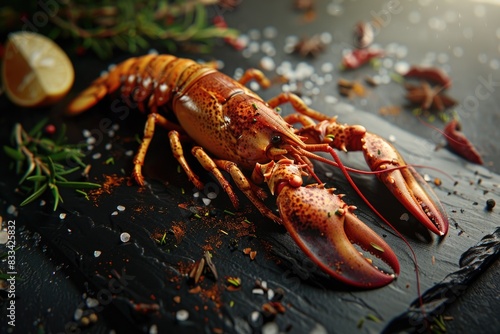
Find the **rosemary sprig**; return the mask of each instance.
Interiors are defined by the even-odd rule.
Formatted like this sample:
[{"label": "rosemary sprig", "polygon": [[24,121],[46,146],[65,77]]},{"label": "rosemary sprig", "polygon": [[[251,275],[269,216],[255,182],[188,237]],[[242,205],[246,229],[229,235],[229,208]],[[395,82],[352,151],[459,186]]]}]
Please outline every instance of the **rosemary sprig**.
[{"label": "rosemary sprig", "polygon": [[[221,0],[139,0],[105,1],[71,0],[57,2],[57,6],[50,6],[49,13],[46,6],[21,4],[11,0],[9,5],[0,5],[0,32],[11,31],[19,28],[26,29],[33,29],[53,39],[60,38],[71,38],[77,42],[80,48],[93,50],[100,58],[110,57],[115,49],[133,53],[146,50],[151,47],[152,42],[159,47],[165,47],[172,53],[178,46],[195,47],[197,51],[208,52],[214,39],[219,38],[237,38],[236,30],[212,22],[207,14],[207,8],[218,6]],[[35,26],[31,18],[40,13],[46,14],[48,21],[43,27]],[[24,21],[18,18],[23,15],[29,19]]]},{"label": "rosemary sprig", "polygon": [[[48,120],[44,119],[37,124],[28,132],[23,129],[22,125],[18,123],[14,125],[11,141],[13,145],[3,147],[6,154],[15,161],[16,169],[16,174],[22,174],[18,185],[24,185],[26,182],[31,184],[28,188],[29,196],[19,205],[23,206],[32,202],[43,194],[49,189],[54,199],[54,212],[63,200],[59,190],[60,187],[75,188],[79,194],[81,189],[91,189],[101,187],[98,183],[70,181],[64,177],[70,174],[85,166],[82,159],[84,155],[79,146],[66,144],[65,131],[64,125],[59,132],[58,136],[53,140],[49,138],[43,137],[43,128]],[[79,165],[69,169],[64,163],[75,163]]]}]

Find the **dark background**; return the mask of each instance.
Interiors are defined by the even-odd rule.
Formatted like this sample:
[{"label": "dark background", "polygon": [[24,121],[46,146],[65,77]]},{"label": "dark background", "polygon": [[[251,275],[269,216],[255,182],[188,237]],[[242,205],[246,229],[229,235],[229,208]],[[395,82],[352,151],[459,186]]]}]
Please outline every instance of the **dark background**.
[{"label": "dark background", "polygon": [[[200,220],[179,208],[178,204],[194,205],[192,187],[173,161],[165,131],[158,130],[144,166],[148,187],[141,189],[125,180],[94,203],[68,191],[56,213],[37,202],[22,208],[18,206],[23,197],[15,193],[16,178],[2,154],[0,192],[2,220],[15,219],[18,228],[16,238],[21,247],[17,252],[18,274],[16,307],[18,332],[64,332],[77,309],[89,309],[99,317],[96,325],[81,329],[89,332],[128,331],[147,332],[155,325],[159,331],[209,332],[218,327],[227,332],[260,332],[263,322],[252,323],[251,313],[261,309],[267,298],[251,293],[256,279],[265,280],[271,289],[283,288],[285,312],[266,324],[287,332],[373,332],[390,331],[390,322],[403,313],[418,296],[413,263],[407,246],[380,222],[348,186],[338,171],[325,168],[334,175],[327,177],[323,166],[317,166],[319,175],[342,193],[347,193],[346,201],[359,207],[357,214],[373,229],[383,235],[396,252],[401,263],[401,276],[389,286],[375,290],[358,290],[340,284],[314,269],[281,227],[263,218],[246,202],[233,217],[222,210],[235,211],[222,193],[210,205],[211,215]],[[490,198],[499,201],[498,108],[499,99],[496,90],[471,111],[464,105],[456,109],[465,133],[483,155],[485,167],[468,163],[446,149],[434,149],[444,141],[439,133],[421,123],[406,105],[404,87],[394,82],[369,89],[366,97],[349,100],[338,95],[336,82],[339,78],[359,79],[379,73],[372,66],[346,73],[337,69],[342,52],[352,44],[352,28],[358,20],[371,21],[378,15],[385,23],[375,38],[376,43],[386,49],[407,50],[406,54],[388,59],[415,64],[430,63],[444,68],[454,81],[447,93],[461,103],[474,94],[482,78],[500,82],[498,71],[500,36],[497,20],[500,9],[495,5],[464,1],[451,4],[434,1],[399,1],[396,14],[385,14],[386,1],[317,1],[314,21],[308,22],[304,14],[293,9],[291,1],[244,1],[235,11],[223,13],[229,25],[238,29],[259,45],[270,41],[276,50],[275,64],[289,61],[294,68],[304,61],[321,74],[321,65],[333,63],[332,81],[319,86],[319,94],[311,94],[305,83],[301,92],[312,101],[312,107],[333,116],[338,115],[341,122],[360,124],[385,137],[394,136],[396,146],[408,162],[440,169],[421,169],[423,174],[442,179],[443,185],[434,188],[450,218],[450,233],[441,243],[411,218],[407,221],[399,219],[405,210],[374,177],[354,175],[355,180],[373,203],[406,237],[417,255],[422,292],[437,286],[447,275],[460,270],[459,261],[462,254],[499,226],[498,210],[485,211],[485,201]],[[14,123],[21,122],[27,129],[43,116],[49,116],[56,127],[64,122],[68,127],[68,139],[75,143],[83,141],[82,130],[98,130],[101,119],[108,118],[120,126],[113,138],[103,132],[103,140],[85,159],[92,164],[91,181],[104,183],[106,175],[128,178],[133,159],[124,153],[137,148],[136,135],[142,133],[144,117],[133,110],[124,120],[109,111],[110,98],[76,119],[62,116],[65,105],[110,63],[124,59],[129,55],[119,55],[112,61],[99,60],[91,55],[80,57],[70,54],[75,63],[76,79],[74,88],[64,101],[50,109],[28,110],[17,108],[1,97],[1,137],[4,144]],[[477,281],[459,280],[452,290],[443,291],[442,296],[451,303],[446,309],[435,306],[430,308],[447,319],[446,326],[449,332],[491,333],[500,331],[497,314],[499,305],[498,266],[497,260],[491,267],[476,266]],[[183,55],[203,60],[221,59],[224,63],[223,72],[232,76],[238,68],[258,67],[265,52],[259,51],[248,55],[221,43],[211,55]],[[327,32],[333,39],[314,60],[283,52],[288,36],[303,37]],[[193,286],[180,273],[201,257],[205,249],[211,249],[220,279],[215,281],[207,275],[201,284],[202,293],[188,293]],[[112,289],[114,302],[89,308],[83,305],[89,296],[96,298]],[[242,289],[233,293],[225,290],[227,276],[241,277]],[[359,153],[343,155],[345,163],[358,168],[366,168]],[[388,105],[404,106],[397,116],[380,116],[379,108]],[[156,304],[159,311],[143,314],[133,308],[137,303]],[[175,312],[180,309],[189,310],[190,318],[185,322],[175,322]],[[247,246],[257,251],[257,260],[251,261],[242,251]],[[170,231],[179,226],[186,234],[179,243]],[[278,94],[280,87],[258,92],[266,99]],[[270,26],[277,28],[276,38],[265,37],[263,31]],[[131,243],[121,243],[118,236],[125,231],[131,234]],[[114,290],[108,285],[119,276],[123,284]],[[166,244],[160,245],[153,239],[166,232]],[[218,190],[208,175],[200,173],[206,182]],[[490,249],[489,259],[496,257],[499,247]],[[118,205],[124,205],[125,211],[112,215]],[[255,224],[241,229],[244,218]],[[336,97],[336,103],[325,102],[326,95]],[[103,162],[112,155],[115,165],[107,165]],[[17,209],[14,215],[6,213],[11,204]],[[443,123],[437,119],[432,125],[442,129]],[[388,63],[382,63],[389,73],[394,68]],[[91,157],[97,151],[103,156],[96,160]],[[173,302],[173,296],[181,296],[181,303]],[[256,31],[262,33],[260,38],[252,39]],[[103,252],[97,259],[93,254],[96,250]],[[66,219],[60,220],[59,213],[66,213]],[[285,114],[292,111],[290,107],[283,107]],[[112,150],[104,148],[110,141]],[[418,326],[408,331],[421,331]]]}]

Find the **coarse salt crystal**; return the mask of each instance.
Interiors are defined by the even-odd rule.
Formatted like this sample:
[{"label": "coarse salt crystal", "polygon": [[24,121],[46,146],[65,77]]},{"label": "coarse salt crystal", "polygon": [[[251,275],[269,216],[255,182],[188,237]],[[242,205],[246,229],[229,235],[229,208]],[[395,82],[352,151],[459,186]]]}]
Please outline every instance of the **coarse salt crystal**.
[{"label": "coarse salt crystal", "polygon": [[129,233],[125,232],[122,232],[120,236],[120,240],[125,243],[129,241],[131,237]]},{"label": "coarse salt crystal", "polygon": [[178,310],[176,313],[176,319],[179,321],[186,321],[189,317],[189,312],[187,310],[181,309],[183,310]]}]

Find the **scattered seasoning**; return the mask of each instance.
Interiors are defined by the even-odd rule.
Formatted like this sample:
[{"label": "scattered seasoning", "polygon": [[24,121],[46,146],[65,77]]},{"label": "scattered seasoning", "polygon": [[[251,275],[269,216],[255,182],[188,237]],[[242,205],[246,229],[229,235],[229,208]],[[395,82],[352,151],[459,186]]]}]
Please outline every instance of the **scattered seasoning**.
[{"label": "scattered seasoning", "polygon": [[437,178],[434,179],[434,184],[437,186],[441,186],[442,182],[441,179]]},{"label": "scattered seasoning", "polygon": [[254,288],[253,290],[252,288],[252,293],[255,294],[260,295],[264,295],[264,290],[260,288]]},{"label": "scattered seasoning", "polygon": [[435,261],[436,261],[434,254],[431,258],[432,265],[435,265]]},{"label": "scattered seasoning", "polygon": [[400,114],[402,109],[400,106],[391,105],[389,106],[383,106],[379,108],[379,113],[380,115],[389,116],[396,116]]},{"label": "scattered seasoning", "polygon": [[212,256],[210,252],[206,251],[205,250],[204,257],[205,261],[209,270],[217,281],[218,278],[218,274],[215,265],[212,260]]},{"label": "scattered seasoning", "polygon": [[197,285],[197,286],[189,290],[188,289],[188,293],[193,294],[197,294],[201,292],[202,290],[200,285]]},{"label": "scattered seasoning", "polygon": [[124,243],[125,243],[129,242],[131,237],[129,233],[125,232],[124,232],[120,234],[120,240]]},{"label": "scattered seasoning", "polygon": [[179,321],[186,321],[189,317],[189,312],[187,310],[181,309],[183,310],[178,310],[176,313],[176,319]]},{"label": "scattered seasoning", "polygon": [[66,217],[66,213],[60,213],[59,218],[59,219],[64,220]]},{"label": "scattered seasoning", "polygon": [[366,319],[377,323],[380,323],[381,321],[378,317],[372,314],[368,314],[366,317]]},{"label": "scattered seasoning", "polygon": [[205,259],[203,258],[199,261],[195,262],[195,263],[192,269],[189,274],[189,278],[191,278],[195,284],[197,284],[205,267]]},{"label": "scattered seasoning", "polygon": [[308,12],[314,10],[315,4],[315,0],[294,0],[294,1],[293,5],[296,10]]},{"label": "scattered seasoning", "polygon": [[253,261],[255,258],[257,254],[257,251],[252,251],[248,254],[250,255],[250,259]]},{"label": "scattered seasoning", "polygon": [[174,302],[178,304],[181,302],[181,297],[179,296],[174,296],[173,299]]},{"label": "scattered seasoning", "polygon": [[244,250],[243,248],[243,252],[245,255],[249,255],[252,250],[250,249],[252,248],[245,248]]},{"label": "scattered seasoning", "polygon": [[116,207],[118,211],[124,211],[125,210],[125,206],[121,205],[119,205]]},{"label": "scattered seasoning", "polygon": [[106,166],[107,165],[114,165],[115,161],[114,162],[114,157],[111,157],[109,158],[105,161]]},{"label": "scattered seasoning", "polygon": [[496,204],[495,200],[491,199],[488,199],[486,202],[486,210],[488,211],[492,211]]},{"label": "scattered seasoning", "polygon": [[94,251],[94,257],[96,257],[96,258],[100,256],[102,252],[98,250]]},{"label": "scattered seasoning", "polygon": [[230,215],[234,215],[236,214],[228,210],[224,210],[223,212]]},{"label": "scattered seasoning", "polygon": [[354,30],[354,42],[356,47],[359,48],[365,48],[369,46],[373,42],[374,38],[374,32],[371,24],[364,22],[359,22],[355,25]]},{"label": "scattered seasoning", "polygon": [[355,96],[359,96],[361,97],[366,95],[366,91],[365,88],[360,82],[356,81],[350,81],[342,78],[337,81],[338,90],[340,94],[346,97],[350,98],[354,98]]},{"label": "scattered seasoning", "polygon": [[324,52],[325,50],[325,44],[322,39],[320,35],[315,35],[311,37],[306,37],[301,39],[294,45],[293,49],[293,53],[300,55],[302,57],[315,57]]},{"label": "scattered seasoning", "polygon": [[241,289],[241,279],[237,277],[228,277],[226,281],[227,283],[227,290],[230,291],[237,291]]}]

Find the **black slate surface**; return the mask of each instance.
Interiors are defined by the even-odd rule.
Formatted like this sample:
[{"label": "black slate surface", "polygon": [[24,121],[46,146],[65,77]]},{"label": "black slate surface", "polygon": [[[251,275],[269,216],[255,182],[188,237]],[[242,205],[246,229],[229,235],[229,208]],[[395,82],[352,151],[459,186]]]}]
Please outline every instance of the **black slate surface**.
[{"label": "black slate surface", "polygon": [[[74,88],[66,100],[50,109],[39,111],[19,110],[2,97],[1,138],[4,143],[13,124],[19,122],[28,127],[47,114],[55,124],[66,123],[70,142],[83,141],[82,130],[87,129],[104,139],[85,157],[92,165],[91,180],[104,183],[106,174],[125,179],[93,202],[68,192],[64,194],[65,201],[56,212],[38,202],[19,209],[22,197],[15,193],[16,178],[2,154],[1,215],[4,221],[15,219],[19,249],[16,254],[19,275],[16,286],[17,332],[73,332],[74,312],[79,309],[89,309],[97,315],[99,322],[82,330],[88,332],[152,332],[210,332],[217,328],[230,332],[248,333],[262,331],[263,320],[252,321],[251,312],[260,311],[267,298],[251,293],[256,279],[264,280],[273,291],[284,289],[283,304],[286,310],[271,322],[266,319],[267,331],[276,323],[280,331],[298,333],[391,332],[399,323],[418,296],[414,268],[408,247],[374,215],[349,187],[338,171],[318,165],[318,174],[339,192],[349,194],[344,200],[359,207],[357,214],[373,229],[383,235],[396,252],[401,263],[401,275],[393,284],[377,290],[358,290],[340,284],[317,271],[298,249],[282,228],[263,218],[244,200],[242,209],[233,216],[223,210],[235,211],[222,193],[210,204],[208,217],[198,219],[178,204],[204,207],[193,200],[193,188],[177,167],[169,150],[165,131],[158,130],[143,169],[149,184],[143,189],[127,183],[133,160],[125,152],[138,148],[134,136],[142,131],[144,117],[133,109],[126,117],[109,111],[110,98],[76,119],[61,116],[65,103],[104,69],[109,62],[88,58],[74,58],[77,77]],[[449,332],[500,332],[497,310],[500,304],[498,297],[498,210],[485,211],[485,203],[489,197],[499,202],[498,149],[498,93],[480,103],[477,112],[459,114],[464,121],[464,132],[478,147],[487,162],[485,167],[469,164],[446,149],[435,150],[436,143],[443,141],[435,131],[424,126],[406,109],[398,116],[380,117],[378,107],[391,104],[404,105],[404,89],[395,82],[374,88],[366,98],[348,100],[337,95],[336,80],[341,77],[361,79],[375,70],[368,68],[347,73],[331,72],[333,80],[320,87],[319,94],[311,97],[313,107],[348,123],[361,124],[387,138],[394,135],[396,146],[410,163],[435,167],[453,178],[433,169],[420,169],[432,178],[439,177],[444,183],[434,188],[450,218],[450,234],[441,242],[412,219],[400,220],[405,210],[373,176],[353,175],[354,179],[368,197],[409,241],[417,255],[424,300],[453,281],[452,295],[427,306],[427,312],[454,318],[445,322]],[[403,62],[419,63],[430,53],[450,55],[445,65],[454,81],[449,93],[460,101],[473,94],[482,77],[500,81],[495,65],[499,45],[494,18],[499,9],[493,5],[462,2],[457,4],[400,2],[401,12],[392,15],[375,39],[383,48],[394,42],[409,48]],[[278,36],[272,39],[277,51],[274,62],[309,63],[319,74],[321,65],[329,61],[337,66],[342,51],[351,41],[351,28],[359,20],[370,20],[386,6],[387,2],[333,2],[341,15],[329,15],[330,2],[317,2],[317,19],[304,25],[302,14],[293,11],[290,2],[247,1],[236,11],[224,14],[230,25],[246,32],[271,26],[277,27]],[[330,32],[333,38],[325,53],[314,59],[303,59],[282,52],[287,35],[309,35]],[[199,260],[206,248],[211,248],[220,279],[216,281],[208,275],[201,281],[202,293],[188,293],[193,286],[180,273],[194,261]],[[226,46],[220,46],[203,59],[217,58],[225,62],[224,72],[232,75],[236,68],[256,67],[264,54],[260,51],[247,58]],[[428,26],[436,19],[449,17],[453,11],[461,14],[456,21],[449,20],[446,30],[438,31]],[[366,168],[359,152],[341,156],[345,163],[356,168]],[[229,276],[241,277],[242,289],[234,292],[225,291],[225,278]],[[105,117],[120,126],[112,138],[98,126]],[[471,252],[478,258],[465,273],[459,259]],[[182,309],[189,311],[189,321],[175,321],[175,312]],[[168,231],[178,227],[187,232],[180,242]],[[248,246],[257,251],[256,261],[252,261],[241,251]],[[280,89],[276,87],[260,93],[265,99],[274,96]],[[134,309],[137,304],[150,305],[152,312],[141,312]],[[123,232],[131,233],[131,241],[123,244],[118,237]],[[160,245],[152,238],[167,232],[165,245]],[[455,45],[463,48],[463,57],[452,56]],[[337,103],[325,103],[325,95],[338,97]],[[206,174],[200,173],[213,189],[219,189]],[[420,23],[409,22],[416,11],[420,14]],[[423,329],[417,322],[409,330],[419,332]],[[4,320],[6,309],[2,308],[2,330],[7,330]],[[244,218],[255,224],[241,228]],[[103,163],[113,155],[115,165]],[[103,154],[100,159],[92,159],[96,152]],[[6,213],[15,205],[15,215]],[[83,304],[99,300],[89,308]],[[180,296],[180,304],[174,301],[173,296]],[[111,141],[112,149],[104,148]],[[117,211],[118,204],[126,210]]]}]

